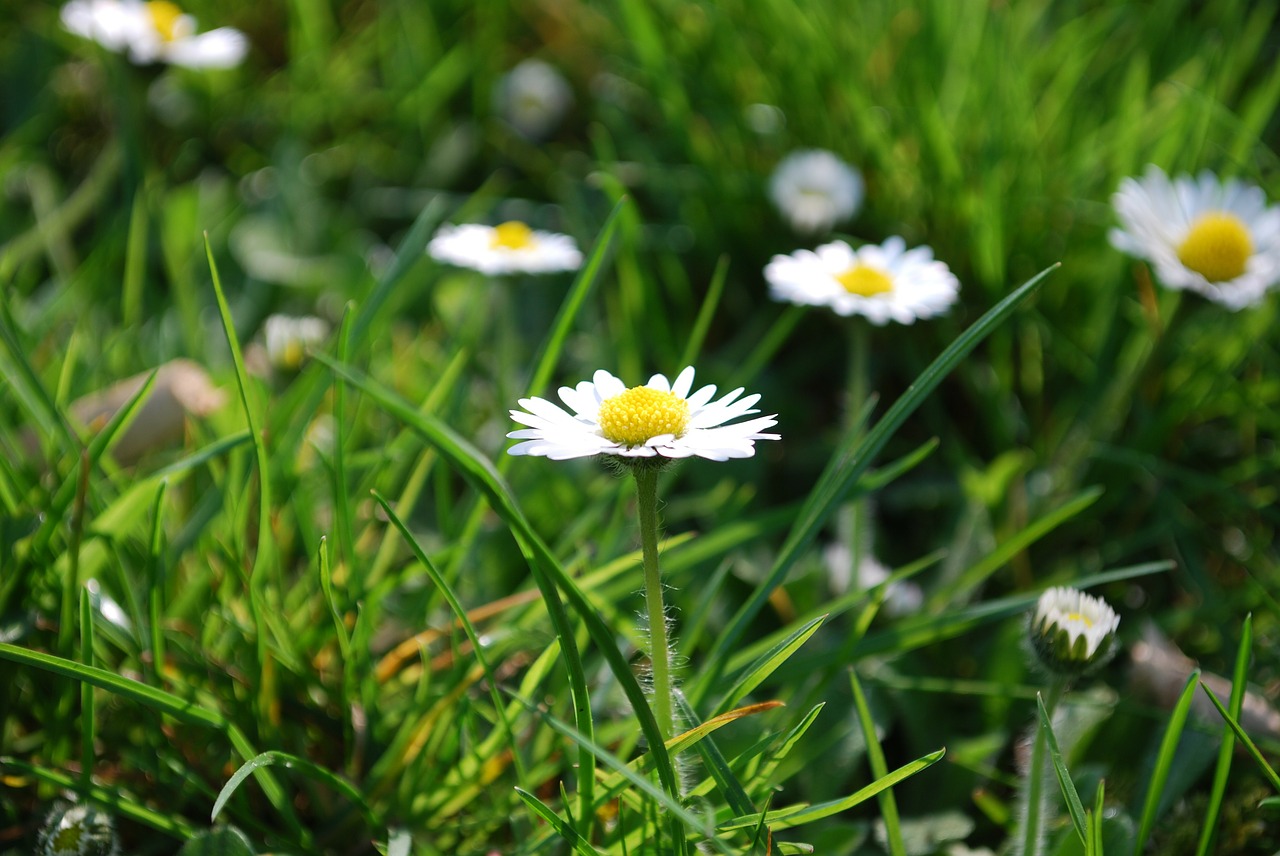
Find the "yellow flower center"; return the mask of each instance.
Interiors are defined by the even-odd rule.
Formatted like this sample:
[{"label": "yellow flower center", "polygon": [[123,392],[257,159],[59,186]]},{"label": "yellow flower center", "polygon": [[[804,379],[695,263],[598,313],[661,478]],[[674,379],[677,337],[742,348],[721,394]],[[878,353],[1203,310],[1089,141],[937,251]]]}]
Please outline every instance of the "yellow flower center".
[{"label": "yellow flower center", "polygon": [[535,243],[532,230],[526,224],[516,221],[509,221],[496,226],[490,241],[490,248],[495,249],[503,248],[514,250],[522,250],[531,248]]},{"label": "yellow flower center", "polygon": [[1070,612],[1065,615],[1066,620],[1070,622],[1078,622],[1083,623],[1086,627],[1091,628],[1094,623],[1092,620],[1083,614],[1078,612]]},{"label": "yellow flower center", "polygon": [[889,275],[879,269],[858,263],[835,276],[835,278],[849,293],[866,297],[870,297],[891,292],[893,288],[893,282]]},{"label": "yellow flower center", "polygon": [[1197,219],[1177,250],[1178,259],[1185,267],[1202,275],[1210,282],[1231,281],[1245,272],[1248,259],[1253,254],[1253,246],[1247,227],[1237,216],[1224,212],[1209,212]]},{"label": "yellow flower center", "polygon": [[145,4],[154,26],[164,41],[173,41],[176,37],[176,27],[183,14],[180,8],[175,4],[166,0],[151,0]]},{"label": "yellow flower center", "polygon": [[598,419],[603,435],[610,441],[628,446],[641,445],[655,436],[670,434],[678,437],[684,435],[690,416],[689,402],[673,393],[638,385],[604,401],[600,405]]}]

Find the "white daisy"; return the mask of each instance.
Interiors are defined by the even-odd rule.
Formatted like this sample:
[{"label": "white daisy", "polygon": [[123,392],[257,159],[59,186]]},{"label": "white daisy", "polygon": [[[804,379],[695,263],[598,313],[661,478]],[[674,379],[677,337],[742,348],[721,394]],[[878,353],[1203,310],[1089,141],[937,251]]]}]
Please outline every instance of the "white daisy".
[{"label": "white daisy", "polygon": [[1269,207],[1262,189],[1233,179],[1222,182],[1208,170],[1194,178],[1184,174],[1171,181],[1162,170],[1152,164],[1141,180],[1126,178],[1111,199],[1122,226],[1108,233],[1114,247],[1153,264],[1157,278],[1168,288],[1192,290],[1234,311],[1259,303],[1268,289],[1280,281],[1280,207]]},{"label": "white daisy", "polygon": [[296,317],[278,314],[273,314],[264,321],[264,339],[269,363],[278,369],[294,372],[300,368],[305,358],[307,347],[322,343],[329,334],[329,325],[325,320],[311,316]]},{"label": "white daisy", "polygon": [[95,41],[113,52],[126,53],[134,64],[160,62],[192,68],[228,68],[239,64],[247,53],[248,43],[243,33],[232,28],[220,28],[197,35],[195,19],[167,0],[72,0],[61,9],[62,24],[72,33]]},{"label": "white daisy", "polygon": [[906,250],[904,239],[894,236],[881,245],[865,245],[856,251],[842,240],[819,246],[816,251],[801,250],[789,255],[776,255],[764,270],[772,298],[802,305],[825,305],[841,316],[860,314],[878,326],[891,320],[905,324],[944,313],[957,299],[959,282],[944,263],[934,260],[931,248],[924,246]]},{"label": "white daisy", "polygon": [[829,231],[835,224],[851,218],[860,205],[863,197],[863,181],[859,172],[830,151],[814,149],[792,152],[778,164],[770,180],[769,191],[773,202],[796,231],[809,234]]},{"label": "white daisy", "polygon": [[605,370],[596,371],[592,381],[582,381],[575,387],[560,387],[559,396],[572,413],[543,398],[520,399],[523,410],[511,410],[513,420],[529,427],[511,432],[506,436],[523,441],[508,450],[511,455],[539,455],[558,460],[601,455],[635,458],[684,458],[694,456],[720,461],[753,456],[755,440],[779,440],[779,434],[759,433],[776,424],[775,414],[729,425],[730,420],[760,412],[752,406],[760,399],[758,393],[742,397],[743,388],[738,388],[713,401],[717,387],[708,385],[691,394],[695,369],[687,366],[672,383],[662,374],[654,374],[646,385],[627,388],[623,382]]},{"label": "white daisy", "polygon": [[573,102],[572,91],[560,72],[548,63],[535,59],[526,59],[517,65],[503,77],[494,92],[495,109],[521,135],[534,140],[543,139],[556,129]]},{"label": "white daisy", "polygon": [[1046,665],[1058,672],[1075,672],[1086,671],[1105,662],[1110,656],[1119,617],[1105,601],[1069,587],[1054,587],[1045,591],[1040,597],[1031,620],[1031,636],[1037,652]]},{"label": "white daisy", "polygon": [[510,221],[494,227],[480,224],[447,225],[440,228],[427,247],[427,252],[437,260],[477,270],[490,275],[513,273],[545,273],[574,270],[581,266],[582,255],[573,239],[567,235],[533,230],[520,221]]}]

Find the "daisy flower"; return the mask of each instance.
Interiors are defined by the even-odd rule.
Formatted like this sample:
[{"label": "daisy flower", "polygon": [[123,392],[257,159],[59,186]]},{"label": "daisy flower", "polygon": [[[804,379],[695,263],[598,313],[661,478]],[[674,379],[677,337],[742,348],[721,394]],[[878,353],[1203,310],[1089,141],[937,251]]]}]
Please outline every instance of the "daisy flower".
[{"label": "daisy flower", "polygon": [[1271,286],[1280,281],[1280,207],[1269,207],[1262,189],[1233,179],[1223,182],[1207,170],[1194,178],[1185,174],[1172,180],[1153,164],[1141,179],[1126,178],[1111,199],[1122,227],[1108,233],[1115,248],[1151,263],[1159,280],[1169,288],[1191,290],[1234,311],[1257,304]]},{"label": "daisy flower", "polygon": [[329,325],[324,319],[310,316],[297,317],[273,314],[264,321],[264,338],[268,359],[272,366],[285,371],[296,371],[301,367],[308,347],[323,342],[329,333]]},{"label": "daisy flower", "polygon": [[582,255],[573,239],[567,235],[533,230],[523,222],[511,221],[495,226],[476,224],[447,225],[440,228],[427,247],[427,251],[434,259],[458,266],[471,268],[490,275],[514,273],[545,273],[574,270],[581,266]]},{"label": "daisy flower", "polygon": [[959,282],[944,263],[934,260],[931,248],[924,246],[906,250],[904,239],[894,236],[881,245],[866,245],[856,250],[842,240],[819,246],[816,251],[801,250],[790,255],[776,255],[764,270],[773,299],[804,305],[826,305],[841,316],[860,314],[878,326],[891,320],[905,324],[944,313],[957,299]]},{"label": "daisy flower", "polygon": [[796,231],[809,234],[829,231],[836,223],[849,219],[857,210],[863,198],[863,181],[859,172],[830,151],[814,149],[792,152],[778,164],[770,180],[769,193],[774,203]]},{"label": "daisy flower", "polygon": [[495,107],[504,120],[523,136],[533,140],[543,139],[555,130],[572,104],[573,98],[569,85],[558,71],[548,63],[535,59],[526,59],[517,65],[503,77],[494,93]]},{"label": "daisy flower", "polygon": [[1101,666],[1112,655],[1114,638],[1120,618],[1105,601],[1069,587],[1055,587],[1047,590],[1040,597],[1030,623],[1030,633],[1034,647],[1042,662],[1054,672],[1076,674]]},{"label": "daisy flower", "polygon": [[232,28],[220,28],[197,35],[195,19],[167,0],[72,0],[61,9],[61,21],[69,31],[81,37],[92,39],[113,52],[126,53],[133,63],[141,65],[160,62],[196,69],[234,67],[242,61],[247,51],[248,43],[243,33]]},{"label": "daisy flower", "polygon": [[592,380],[559,389],[559,396],[572,413],[543,398],[520,399],[521,410],[511,410],[512,419],[528,427],[511,432],[506,436],[523,441],[508,450],[511,455],[540,455],[556,460],[605,455],[633,458],[684,458],[695,456],[718,461],[753,456],[755,440],[778,440],[780,435],[760,432],[776,424],[775,414],[730,424],[731,420],[760,412],[752,406],[760,399],[758,393],[742,397],[743,389],[738,388],[713,401],[717,387],[708,384],[691,394],[695,369],[687,366],[672,383],[662,374],[654,374],[645,385],[628,388],[607,370],[596,371]]}]

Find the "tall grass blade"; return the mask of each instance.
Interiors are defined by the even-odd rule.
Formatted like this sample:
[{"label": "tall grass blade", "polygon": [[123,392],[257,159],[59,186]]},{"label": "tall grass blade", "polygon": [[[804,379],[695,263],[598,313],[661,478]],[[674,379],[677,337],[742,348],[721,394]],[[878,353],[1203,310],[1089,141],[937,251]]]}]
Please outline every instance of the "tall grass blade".
[{"label": "tall grass blade", "polygon": [[1200,672],[1197,668],[1191,674],[1171,714],[1168,726],[1159,749],[1155,766],[1150,780],[1134,848],[1134,856],[1139,856],[1144,850],[1146,842],[1154,826],[1160,799],[1164,789],[1195,693],[1195,688],[1199,681]]}]

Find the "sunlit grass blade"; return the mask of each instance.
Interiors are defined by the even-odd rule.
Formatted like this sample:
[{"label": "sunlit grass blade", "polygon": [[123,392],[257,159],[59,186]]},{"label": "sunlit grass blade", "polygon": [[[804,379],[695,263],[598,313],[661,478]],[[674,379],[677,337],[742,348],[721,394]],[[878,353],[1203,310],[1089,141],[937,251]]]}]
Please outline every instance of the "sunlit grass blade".
[{"label": "sunlit grass blade", "polygon": [[[696,747],[703,762],[732,810],[736,814],[745,814],[754,812],[756,808],[714,740],[708,735],[705,739],[697,740]],[[707,728],[708,723],[703,723],[681,693],[676,693],[675,700],[681,720],[692,725],[692,729],[676,737],[667,746],[674,757],[685,747],[676,745],[689,734]],[[781,702],[774,701],[752,706],[725,714],[734,718],[782,706]]]},{"label": "sunlit grass blade", "polygon": [[485,646],[470,620],[466,610],[455,593],[384,497],[374,490],[373,496],[393,525],[397,529],[428,576],[449,604],[472,646],[472,653],[485,672],[490,693],[496,714],[511,751],[519,783],[527,783],[527,777],[518,742],[499,693],[500,680],[484,652]]},{"label": "sunlit grass blade", "polygon": [[677,364],[682,367],[695,364],[699,355],[727,280],[729,265],[729,257],[723,254],[718,260],[701,307],[695,321],[680,359]]},{"label": "sunlit grass blade", "polygon": [[[901,767],[844,798],[813,805],[797,805],[771,811],[765,815],[765,823],[775,831],[795,827],[831,816],[856,806],[932,765],[943,758],[946,753],[946,749],[939,749]],[[754,827],[760,822],[761,815],[754,814],[734,818],[716,827],[721,832]]]},{"label": "sunlit grass blade", "polygon": [[[1211,850],[1234,753],[1235,735],[1228,724],[1224,728],[1213,780],[1197,850],[1196,856],[1206,856]],[[1252,644],[1252,613],[1244,618],[1233,674],[1233,680],[1229,701],[1229,711],[1238,719],[1241,713],[1246,690],[1247,673]]]},{"label": "sunlit grass blade", "polygon": [[257,662],[260,676],[257,702],[260,721],[265,727],[272,722],[276,702],[274,668],[268,661],[271,656],[268,640],[268,625],[263,612],[271,607],[266,603],[265,586],[272,569],[274,539],[271,530],[272,499],[269,455],[255,415],[256,405],[251,401],[250,382],[231,312],[225,296],[209,239],[206,232],[204,238],[205,252],[222,323],[234,365],[238,391],[256,457],[258,473],[258,526],[256,548],[249,576],[249,604],[256,634]]},{"label": "sunlit grass blade", "polygon": [[517,795],[535,815],[550,825],[561,838],[577,852],[585,856],[602,856],[601,852],[580,836],[574,828],[534,795],[516,786]]},{"label": "sunlit grass blade", "polygon": [[243,782],[256,771],[272,765],[281,765],[288,769],[300,771],[340,793],[360,809],[372,829],[381,829],[382,825],[358,789],[341,777],[306,758],[279,751],[267,751],[259,754],[245,762],[228,780],[215,799],[209,821],[215,821],[230,798]]},{"label": "sunlit grass blade", "polygon": [[[850,669],[849,673],[856,711],[866,747],[869,765],[872,776],[878,780],[889,774],[884,753],[877,734],[873,716],[862,689],[855,670]],[[905,856],[906,850],[903,839],[898,809],[891,789],[887,789],[877,795],[885,828],[886,836],[892,856]]]},{"label": "sunlit grass blade", "polygon": [[813,619],[796,630],[749,666],[726,692],[722,700],[716,707],[716,713],[722,713],[731,708],[767,678],[784,663],[821,627],[827,616],[823,615]]},{"label": "sunlit grass blade", "polygon": [[163,635],[165,570],[162,542],[162,510],[168,484],[167,478],[159,481],[152,507],[152,526],[149,539],[147,605],[147,620],[149,635],[152,677],[156,687],[164,687],[165,648]]},{"label": "sunlit grass blade", "polygon": [[1050,718],[1042,697],[1038,693],[1037,698],[1039,726],[1046,740],[1050,758],[1076,832],[1082,844],[1087,846],[1090,839],[1086,825],[1084,808],[1066,765],[1053,730]]},{"label": "sunlit grass blade", "polygon": [[1191,674],[1173,710],[1157,755],[1156,763],[1150,779],[1134,847],[1135,856],[1141,854],[1155,823],[1161,795],[1164,789],[1195,693],[1195,688],[1199,681],[1200,672],[1197,668]]},{"label": "sunlit grass blade", "polygon": [[842,499],[901,425],[949,373],[987,336],[1031,296],[1056,265],[1041,272],[1003,299],[946,348],[943,352],[914,382],[867,434],[850,459],[837,473],[826,496],[796,522],[764,582],[756,588],[751,597],[736,613],[731,623],[720,636],[705,668],[711,673],[718,674],[728,656],[751,622],[817,535],[820,528],[832,514]]}]

